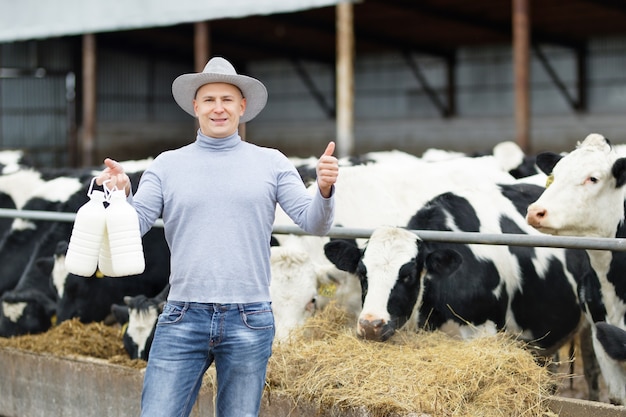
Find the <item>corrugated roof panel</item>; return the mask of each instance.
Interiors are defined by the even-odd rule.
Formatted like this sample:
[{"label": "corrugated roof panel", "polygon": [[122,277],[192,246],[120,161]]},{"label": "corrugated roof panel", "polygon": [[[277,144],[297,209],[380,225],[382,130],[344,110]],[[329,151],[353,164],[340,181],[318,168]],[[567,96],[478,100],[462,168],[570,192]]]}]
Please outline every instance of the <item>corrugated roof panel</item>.
[{"label": "corrugated roof panel", "polygon": [[0,42],[10,42],[19,40],[36,39],[91,33],[173,25],[177,24],[256,15],[264,15],[323,7],[337,4],[345,0],[231,0],[226,2],[211,0],[131,0],[50,0],[46,1],[36,0],[0,0]]}]

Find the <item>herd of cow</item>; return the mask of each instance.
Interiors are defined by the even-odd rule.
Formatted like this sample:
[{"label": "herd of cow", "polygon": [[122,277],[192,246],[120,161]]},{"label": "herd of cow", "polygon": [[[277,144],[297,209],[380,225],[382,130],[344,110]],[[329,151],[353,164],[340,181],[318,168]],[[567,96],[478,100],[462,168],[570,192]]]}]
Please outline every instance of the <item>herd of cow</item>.
[{"label": "herd of cow", "polygon": [[[626,285],[620,274],[626,270],[625,252],[424,241],[410,229],[439,231],[615,237],[626,237],[624,214],[626,182],[626,158],[600,134],[591,134],[570,153],[527,156],[512,142],[501,143],[489,154],[476,157],[430,149],[419,158],[399,151],[375,152],[342,161],[336,189],[336,226],[372,229],[369,239],[355,239],[275,234],[271,250],[272,279],[271,290],[276,323],[276,343],[288,338],[289,332],[332,300],[353,316],[358,336],[384,342],[403,326],[413,329],[439,330],[465,339],[505,331],[523,340],[540,361],[549,357],[579,334],[590,400],[599,399],[598,377],[603,375],[614,403],[626,404]],[[156,320],[168,293],[169,253],[162,228],[155,227],[143,237],[146,270],[138,276],[119,278],[103,277],[99,272],[88,278],[68,274],[63,263],[72,226],[71,222],[0,218],[0,337],[44,332],[62,321],[77,317],[83,322],[125,323],[124,345],[130,357],[147,359]],[[23,161],[21,152],[1,152],[0,157],[0,207],[74,213],[87,201],[86,191],[91,179],[101,168],[74,170],[40,170]],[[292,159],[306,185],[314,190],[314,160]],[[122,162],[135,188],[151,160]],[[278,207],[274,225],[294,225]]]}]

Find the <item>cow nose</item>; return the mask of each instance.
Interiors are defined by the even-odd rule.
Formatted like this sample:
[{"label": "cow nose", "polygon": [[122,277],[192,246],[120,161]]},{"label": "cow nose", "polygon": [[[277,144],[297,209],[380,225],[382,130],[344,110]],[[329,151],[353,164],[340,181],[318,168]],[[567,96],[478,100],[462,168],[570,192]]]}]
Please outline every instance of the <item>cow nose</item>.
[{"label": "cow nose", "polygon": [[526,219],[528,224],[534,227],[540,227],[542,220],[546,218],[547,214],[546,208],[529,206],[527,213]]},{"label": "cow nose", "polygon": [[315,312],[317,308],[317,302],[315,297],[314,297],[306,304],[305,309],[306,311],[312,314],[315,313]]},{"label": "cow nose", "polygon": [[358,329],[357,334],[367,340],[382,341],[383,337],[385,328],[385,321],[381,319],[375,319],[361,318],[358,322]]}]

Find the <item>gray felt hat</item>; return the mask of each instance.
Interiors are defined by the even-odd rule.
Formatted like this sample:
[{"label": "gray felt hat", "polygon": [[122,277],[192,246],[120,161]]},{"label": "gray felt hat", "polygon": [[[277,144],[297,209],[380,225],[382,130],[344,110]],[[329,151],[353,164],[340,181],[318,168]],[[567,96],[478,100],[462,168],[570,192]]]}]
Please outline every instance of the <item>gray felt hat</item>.
[{"label": "gray felt hat", "polygon": [[201,73],[193,73],[181,75],[174,80],[172,86],[172,93],[177,104],[186,112],[195,117],[193,103],[197,90],[202,86],[209,83],[227,83],[237,86],[241,91],[247,102],[246,109],[243,115],[240,119],[240,123],[244,123],[252,120],[265,107],[268,95],[265,86],[257,79],[247,76],[238,74],[232,64],[225,59],[220,57],[213,57],[206,65]]}]

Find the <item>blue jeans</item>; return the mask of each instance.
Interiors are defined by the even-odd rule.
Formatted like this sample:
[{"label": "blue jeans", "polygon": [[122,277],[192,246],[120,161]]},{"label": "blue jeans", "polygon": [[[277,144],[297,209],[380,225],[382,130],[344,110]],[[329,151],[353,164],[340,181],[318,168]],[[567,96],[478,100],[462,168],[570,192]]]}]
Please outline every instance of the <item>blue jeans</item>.
[{"label": "blue jeans", "polygon": [[158,319],[143,384],[141,417],[169,417],[188,416],[191,412],[198,395],[204,373],[215,360],[217,380],[216,417],[257,417],[265,384],[267,364],[271,354],[274,335],[274,319],[270,302],[243,304],[225,304],[174,302],[169,301]]}]

